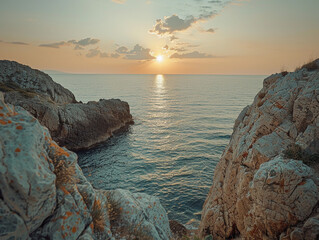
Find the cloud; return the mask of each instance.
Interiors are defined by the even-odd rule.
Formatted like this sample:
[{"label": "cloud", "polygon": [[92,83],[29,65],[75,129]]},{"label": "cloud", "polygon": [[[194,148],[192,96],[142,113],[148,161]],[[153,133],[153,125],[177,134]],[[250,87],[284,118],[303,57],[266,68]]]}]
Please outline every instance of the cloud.
[{"label": "cloud", "polygon": [[97,47],[98,48],[90,49],[89,51],[85,56],[89,58],[97,57],[104,58],[118,58],[121,56],[117,53],[115,53],[109,54],[105,52],[103,52]]},{"label": "cloud", "polygon": [[179,48],[177,47],[174,47],[170,48],[170,50],[179,52],[183,52],[187,51],[187,49],[183,47]]},{"label": "cloud", "polygon": [[102,58],[106,58],[110,56],[105,52],[100,51],[98,48],[94,48],[96,49],[90,49],[88,53],[87,52],[86,57],[91,58],[98,56]]},{"label": "cloud", "polygon": [[186,30],[199,21],[211,18],[215,15],[215,12],[206,12],[202,14],[197,18],[193,17],[195,16],[190,16],[184,19],[183,19],[176,15],[175,14],[169,17],[165,16],[163,20],[161,19],[156,20],[156,24],[153,27],[149,32],[157,35],[162,36],[166,34],[173,34],[173,33],[182,31]]},{"label": "cloud", "polygon": [[124,46],[121,47],[120,46],[117,50],[116,48],[116,53],[120,54],[124,54],[128,53],[128,48]]},{"label": "cloud", "polygon": [[86,38],[78,41],[76,40],[63,41],[59,42],[45,44],[41,44],[38,46],[42,47],[57,48],[59,48],[63,46],[75,45],[74,49],[77,50],[82,50],[83,48],[83,47],[96,44],[101,40],[98,39]]},{"label": "cloud", "polygon": [[0,41],[0,42],[9,44],[22,45],[29,45],[29,43],[17,41],[8,42],[1,40]]},{"label": "cloud", "polygon": [[170,47],[167,45],[166,45],[162,48],[167,51],[168,50],[174,51],[181,52],[187,51],[187,49],[183,47]]},{"label": "cloud", "polygon": [[64,41],[59,42],[46,44],[41,44],[38,46],[42,47],[57,48],[62,47],[60,46],[68,45],[68,43]]},{"label": "cloud", "polygon": [[179,39],[175,36],[173,34],[170,38],[170,41],[173,41]]},{"label": "cloud", "polygon": [[115,3],[122,4],[126,2],[126,0],[110,0]]},{"label": "cloud", "polygon": [[138,44],[136,44],[132,50],[127,53],[126,54],[124,58],[130,60],[149,60],[154,59],[156,58],[149,54],[151,50],[147,48],[144,48]]},{"label": "cloud", "polygon": [[99,42],[100,40],[98,39],[86,38],[78,41],[74,40],[69,40],[68,43],[71,43],[77,45],[84,46],[93,45]]},{"label": "cloud", "polygon": [[153,28],[153,29],[149,31],[158,35],[162,35],[167,33],[171,34],[174,32],[178,31],[182,31],[187,29],[197,20],[192,16],[191,16],[186,19],[182,19],[180,18],[176,15],[173,15],[169,17],[164,17],[164,20],[160,19],[156,20],[156,23]]},{"label": "cloud", "polygon": [[74,50],[83,50],[84,48],[78,45],[77,44],[74,48]]},{"label": "cloud", "polygon": [[113,57],[117,58],[121,56],[122,54],[124,57],[124,59],[133,60],[150,60],[155,58],[150,54],[151,50],[143,47],[138,44],[136,44],[132,50],[129,50],[127,47],[123,46],[120,47],[116,49],[114,54]]},{"label": "cloud", "polygon": [[23,45],[30,45],[28,43],[22,42],[9,42],[10,44]]},{"label": "cloud", "polygon": [[162,48],[165,50],[169,50],[169,46],[167,44]]},{"label": "cloud", "polygon": [[119,58],[121,56],[117,53],[112,53],[111,56],[111,58]]},{"label": "cloud", "polygon": [[203,53],[201,53],[197,51],[193,51],[193,52],[183,54],[175,53],[169,57],[172,58],[184,59],[187,58],[213,58],[214,56],[209,54]]},{"label": "cloud", "polygon": [[220,0],[209,0],[208,3],[213,4],[219,4],[223,2]]},{"label": "cloud", "polygon": [[91,58],[98,56],[101,52],[100,50],[96,48],[97,49],[90,49],[88,53],[87,52],[86,57]]},{"label": "cloud", "polygon": [[205,31],[206,32],[211,33],[215,33],[215,30],[212,28],[210,28]]}]

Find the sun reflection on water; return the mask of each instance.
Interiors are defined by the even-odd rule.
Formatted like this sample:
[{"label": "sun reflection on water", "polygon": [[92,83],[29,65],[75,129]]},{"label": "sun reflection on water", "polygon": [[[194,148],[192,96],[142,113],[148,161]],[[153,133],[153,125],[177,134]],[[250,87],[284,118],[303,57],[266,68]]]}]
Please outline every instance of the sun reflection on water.
[{"label": "sun reflection on water", "polygon": [[156,81],[157,89],[162,89],[163,87],[164,82],[165,80],[163,75],[159,74],[157,75],[156,76]]}]

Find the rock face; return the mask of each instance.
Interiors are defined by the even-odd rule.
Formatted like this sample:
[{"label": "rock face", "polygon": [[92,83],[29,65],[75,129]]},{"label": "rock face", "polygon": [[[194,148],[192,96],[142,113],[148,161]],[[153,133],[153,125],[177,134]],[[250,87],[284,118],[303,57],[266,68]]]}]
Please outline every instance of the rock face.
[{"label": "rock face", "polygon": [[14,83],[22,89],[29,90],[36,93],[47,96],[49,98],[54,102],[63,104],[68,103],[76,103],[74,95],[68,90],[59,84],[55,83],[49,75],[38,70],[33,69],[29,67],[18,63],[13,61],[1,60],[0,63],[0,83],[10,82]]},{"label": "rock face", "polygon": [[[123,190],[107,191],[94,189],[84,176],[77,162],[77,155],[65,148],[59,147],[52,139],[48,130],[41,125],[37,120],[21,107],[15,107],[4,103],[3,96],[0,91],[0,239],[111,239],[118,239],[117,236],[123,236],[127,239],[136,234],[146,234],[145,239],[169,239],[171,235],[167,215],[157,198],[142,194],[134,194]],[[125,227],[126,231],[122,231],[118,226]]]},{"label": "rock face", "polygon": [[[275,74],[265,79],[262,90],[257,94],[252,105],[246,107],[241,113],[235,123],[233,133],[229,144],[226,148],[215,170],[213,184],[203,207],[200,231],[202,236],[212,234],[215,239],[235,238],[239,236],[247,239],[315,239],[319,237],[318,207],[319,195],[319,186],[318,171],[313,170],[318,169],[319,133],[319,59],[312,64],[312,69],[303,68],[293,73],[283,74]],[[288,157],[285,150],[297,145],[301,148],[303,152],[297,152],[296,155],[312,157],[312,161],[308,162],[309,167],[295,157]]]},{"label": "rock face", "polygon": [[132,193],[128,191],[118,189],[120,190],[108,191],[108,197],[109,201],[113,207],[113,211],[110,211],[113,225],[112,230],[117,233],[117,236],[122,238],[129,235],[138,239],[149,239],[151,235],[153,239],[170,239],[171,233],[168,218],[165,209],[161,205],[159,201],[156,197],[141,193]]},{"label": "rock face", "polygon": [[5,91],[5,101],[14,105],[23,107],[39,120],[41,124],[48,128],[53,139],[60,145],[72,150],[76,150],[88,148],[109,138],[113,132],[123,127],[127,124],[133,121],[130,112],[129,105],[125,102],[116,99],[106,100],[100,100],[97,102],[90,102],[86,104],[77,103],[74,96],[71,92],[55,82],[46,74],[15,62],[5,61],[0,61],[0,90]]}]

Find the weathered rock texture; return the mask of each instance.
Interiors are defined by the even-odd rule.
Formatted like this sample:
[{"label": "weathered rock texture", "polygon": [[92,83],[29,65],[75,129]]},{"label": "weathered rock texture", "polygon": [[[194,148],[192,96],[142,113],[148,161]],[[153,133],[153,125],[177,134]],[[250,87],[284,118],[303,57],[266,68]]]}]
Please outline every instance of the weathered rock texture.
[{"label": "weathered rock texture", "polygon": [[0,239],[79,239],[83,240],[90,239],[117,239],[121,236],[131,239],[136,239],[135,236],[144,236],[139,239],[169,239],[171,235],[167,215],[157,198],[142,194],[134,194],[123,190],[107,191],[94,189],[84,176],[77,162],[77,155],[65,148],[59,147],[52,139],[48,130],[41,125],[37,120],[21,107],[15,107],[4,103],[3,96],[0,91]]},{"label": "weathered rock texture", "polygon": [[104,141],[111,136],[113,132],[132,122],[132,118],[128,103],[116,99],[93,101],[86,104],[78,103],[71,92],[53,81],[50,76],[42,72],[20,64],[15,62],[7,61],[0,61],[0,90],[5,92],[5,101],[14,105],[23,107],[39,120],[41,124],[48,128],[52,137],[59,145],[64,146],[71,150],[76,150],[88,148],[100,142]]},{"label": "weathered rock texture", "polygon": [[319,239],[319,229],[318,215],[319,186],[318,175],[313,168],[317,166],[319,159],[308,166],[301,161],[286,158],[283,153],[291,144],[297,144],[309,155],[318,154],[319,150],[319,60],[311,64],[312,68],[303,68],[293,73],[275,74],[265,79],[262,90],[257,94],[252,105],[246,107],[241,113],[235,123],[232,136],[229,144],[226,148],[215,170],[213,184],[203,207],[200,231],[202,236],[212,234],[216,240],[240,236],[246,239],[276,239],[280,237],[284,239]]}]

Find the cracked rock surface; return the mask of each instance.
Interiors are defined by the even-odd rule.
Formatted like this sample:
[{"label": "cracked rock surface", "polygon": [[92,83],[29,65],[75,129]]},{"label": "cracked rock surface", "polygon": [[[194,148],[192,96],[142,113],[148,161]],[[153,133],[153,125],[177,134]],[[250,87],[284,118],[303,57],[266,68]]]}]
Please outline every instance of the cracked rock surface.
[{"label": "cracked rock surface", "polygon": [[[226,148],[215,170],[213,184],[203,207],[200,231],[202,236],[212,234],[215,239],[220,239],[240,237],[247,239],[318,239],[319,235],[317,210],[319,197],[318,164],[318,159],[307,166],[302,161],[295,159],[287,159],[283,153],[291,144],[300,146],[304,152],[310,155],[319,154],[319,58],[316,62],[318,68],[309,70],[303,68],[295,72],[286,74],[274,74],[264,80],[263,87],[254,100],[252,104],[243,109],[235,123],[230,142]],[[315,230],[309,232],[309,225]]]},{"label": "cracked rock surface", "polygon": [[88,148],[109,138],[113,132],[133,122],[128,103],[117,99],[112,99],[108,100],[102,99],[96,102],[92,101],[85,104],[77,102],[73,94],[68,90],[53,81],[50,76],[42,72],[16,62],[2,60],[0,63],[0,90],[5,92],[5,101],[16,106],[20,106],[27,110],[40,121],[40,123],[48,128],[52,137],[60,146],[64,146],[71,150],[78,150]]},{"label": "cracked rock surface", "polygon": [[[60,148],[51,137],[49,131],[39,123],[37,119],[21,107],[16,107],[9,104],[5,104],[2,93],[0,91],[0,239],[72,239],[88,240],[93,239],[119,239],[123,237],[127,239],[135,239],[133,236],[147,234],[147,239],[166,240],[171,236],[167,214],[157,198],[144,194],[135,194],[128,191],[120,190],[107,191],[94,189],[84,176],[81,169],[77,163],[77,155],[65,148]],[[126,230],[116,228],[115,226],[120,226]]]}]

